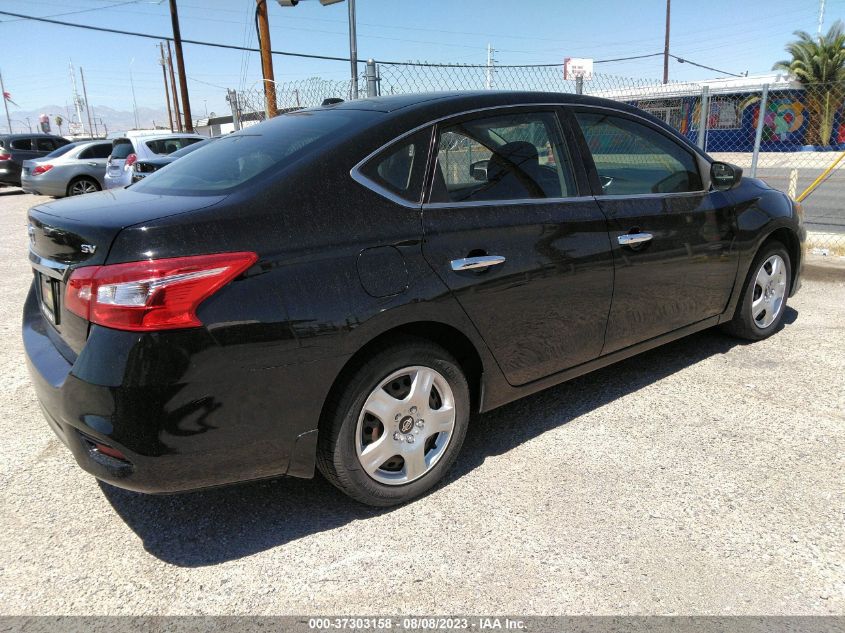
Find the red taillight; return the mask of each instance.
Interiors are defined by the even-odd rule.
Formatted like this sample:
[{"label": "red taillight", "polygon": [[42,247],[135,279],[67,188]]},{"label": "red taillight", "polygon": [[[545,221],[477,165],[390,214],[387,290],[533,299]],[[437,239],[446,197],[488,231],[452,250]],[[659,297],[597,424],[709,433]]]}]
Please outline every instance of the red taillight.
[{"label": "red taillight", "polygon": [[0,161],[4,161],[11,160],[12,156],[11,154],[7,153],[0,153]]},{"label": "red taillight", "polygon": [[39,175],[45,173],[54,167],[50,164],[46,164],[42,165],[37,165],[32,171],[32,175]]},{"label": "red taillight", "polygon": [[132,153],[127,156],[125,160],[124,167],[126,170],[130,169],[132,165],[136,162],[137,158],[136,154]]},{"label": "red taillight", "polygon": [[123,461],[128,461],[125,455],[119,450],[104,444],[93,442],[93,447],[99,452],[110,457]]},{"label": "red taillight", "polygon": [[253,252],[235,252],[98,266],[84,267],[75,270],[68,281],[65,300],[66,309],[94,323],[115,329],[135,331],[150,331],[201,326],[195,311],[203,301],[246,270],[259,258]]}]

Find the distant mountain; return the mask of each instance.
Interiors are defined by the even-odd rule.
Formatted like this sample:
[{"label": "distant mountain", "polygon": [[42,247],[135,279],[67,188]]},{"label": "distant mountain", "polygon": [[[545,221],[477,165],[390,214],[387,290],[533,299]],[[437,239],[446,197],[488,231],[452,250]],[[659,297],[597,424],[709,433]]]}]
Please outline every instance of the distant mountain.
[{"label": "distant mountain", "polygon": [[[50,118],[51,132],[55,134],[61,133],[55,122],[55,116],[60,115],[63,120],[61,132],[65,135],[69,134],[68,122],[77,122],[75,110],[71,109],[69,115],[67,106],[46,105],[34,110],[17,109],[10,105],[9,114],[12,120],[12,128],[14,132],[28,132],[27,121],[28,116],[33,131],[40,131],[38,127],[39,115],[48,114]],[[110,132],[135,128],[135,118],[132,111],[118,110],[105,106],[92,106],[91,116],[95,121],[98,132],[102,134],[104,126]],[[138,107],[138,120],[140,128],[149,129],[154,125],[168,127],[169,123],[166,110],[143,107]],[[6,132],[7,124],[4,111],[0,110],[0,131]],[[83,108],[82,119],[86,134],[89,134],[87,114]]]}]

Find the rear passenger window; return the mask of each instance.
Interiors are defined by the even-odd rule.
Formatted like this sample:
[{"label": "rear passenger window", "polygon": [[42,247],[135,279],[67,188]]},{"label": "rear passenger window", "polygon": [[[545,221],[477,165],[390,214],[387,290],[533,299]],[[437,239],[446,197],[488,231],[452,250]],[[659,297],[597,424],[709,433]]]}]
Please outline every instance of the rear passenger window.
[{"label": "rear passenger window", "polygon": [[32,141],[28,138],[23,139],[16,139],[11,141],[11,149],[22,150],[32,150]]},{"label": "rear passenger window", "polygon": [[431,198],[431,202],[461,202],[558,198],[577,195],[570,160],[558,130],[556,114],[548,112],[518,113],[470,120],[441,128],[438,140],[438,153]]},{"label": "rear passenger window", "polygon": [[147,146],[153,153],[160,155],[168,155],[183,148],[202,140],[203,139],[189,137],[178,138],[156,139],[145,142]]},{"label": "rear passenger window", "polygon": [[35,139],[37,151],[52,152],[56,147],[51,139],[41,138]]},{"label": "rear passenger window", "polygon": [[603,193],[609,195],[628,195],[701,191],[703,187],[696,159],[692,153],[657,130],[624,117],[597,113],[576,113],[576,117],[587,142],[598,172]]},{"label": "rear passenger window", "polygon": [[111,144],[99,144],[86,148],[79,156],[80,159],[92,159],[107,158],[111,153],[112,148]]},{"label": "rear passenger window", "polygon": [[368,178],[385,189],[407,201],[414,203],[420,203],[427,156],[431,137],[431,132],[430,128],[398,141],[369,161],[362,167],[361,172]]}]

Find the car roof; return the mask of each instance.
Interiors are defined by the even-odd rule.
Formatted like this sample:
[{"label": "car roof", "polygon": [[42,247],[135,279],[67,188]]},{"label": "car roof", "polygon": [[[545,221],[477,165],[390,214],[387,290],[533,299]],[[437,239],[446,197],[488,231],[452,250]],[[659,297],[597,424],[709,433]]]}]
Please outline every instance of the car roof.
[{"label": "car roof", "polygon": [[523,104],[527,105],[540,103],[609,106],[623,110],[637,110],[621,102],[592,96],[569,93],[540,92],[532,91],[455,91],[451,92],[419,93],[386,96],[346,101],[313,108],[321,110],[362,110],[388,113],[403,110],[427,108],[449,110],[469,109],[473,107],[491,107]]},{"label": "car roof", "polygon": [[112,142],[139,141],[148,142],[146,141],[176,138],[198,138],[203,139],[208,138],[195,133],[168,133],[166,134],[156,134],[133,136],[128,136],[118,137],[111,139],[107,139]]},{"label": "car roof", "polygon": [[41,138],[57,138],[65,140],[68,140],[61,136],[51,134],[43,133],[15,133],[13,134],[0,134],[0,138],[13,140],[21,138],[32,138],[36,137]]}]

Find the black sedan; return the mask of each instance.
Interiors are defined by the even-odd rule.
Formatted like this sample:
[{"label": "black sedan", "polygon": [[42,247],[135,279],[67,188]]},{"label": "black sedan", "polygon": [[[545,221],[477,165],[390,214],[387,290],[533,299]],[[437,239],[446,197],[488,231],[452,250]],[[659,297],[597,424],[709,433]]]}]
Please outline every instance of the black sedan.
[{"label": "black sedan", "polygon": [[171,492],[281,475],[312,478],[316,466],[332,483],[361,502],[384,506],[407,501],[431,488],[457,458],[472,412],[482,412],[691,333],[718,325],[743,339],[764,339],[779,330],[788,298],[799,288],[805,236],[800,205],[733,166],[714,161],[663,123],[631,106],[585,96],[488,92],[398,96],[341,103],[283,115],[217,141],[128,188],[35,206],[29,213],[30,259],[35,275],[24,309],[23,336],[33,381],[49,423],[85,470],[118,486],[146,492]]}]

